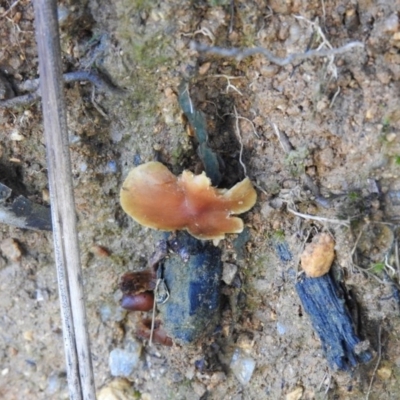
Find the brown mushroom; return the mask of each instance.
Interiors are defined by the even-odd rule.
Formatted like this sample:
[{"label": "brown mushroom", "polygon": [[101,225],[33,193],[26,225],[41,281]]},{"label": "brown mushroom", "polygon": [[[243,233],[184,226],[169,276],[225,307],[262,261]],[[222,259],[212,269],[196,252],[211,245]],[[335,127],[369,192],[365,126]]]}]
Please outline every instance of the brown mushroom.
[{"label": "brown mushroom", "polygon": [[154,293],[151,291],[147,291],[137,294],[124,294],[122,298],[120,303],[121,307],[127,310],[134,311],[148,311],[153,308],[154,300]]},{"label": "brown mushroom", "polygon": [[[154,323],[154,328],[152,340],[154,342],[165,346],[169,346],[169,347],[173,345],[172,339],[168,336],[166,332],[161,326],[161,322],[157,319]],[[150,339],[151,335],[151,331],[152,321],[151,319],[144,319],[138,327],[136,331],[136,335],[141,339],[146,340]]]},{"label": "brown mushroom", "polygon": [[249,179],[246,178],[228,190],[211,187],[211,182],[204,172],[200,175],[195,175],[189,171],[184,171],[178,178],[174,175],[162,164],[158,162],[150,162],[141,165],[131,170],[123,184],[120,194],[121,205],[125,212],[136,221],[145,226],[166,231],[186,229],[193,236],[199,239],[223,239],[226,233],[240,233],[243,229],[243,221],[239,218],[231,215],[245,213],[254,206],[256,199],[256,193]]}]

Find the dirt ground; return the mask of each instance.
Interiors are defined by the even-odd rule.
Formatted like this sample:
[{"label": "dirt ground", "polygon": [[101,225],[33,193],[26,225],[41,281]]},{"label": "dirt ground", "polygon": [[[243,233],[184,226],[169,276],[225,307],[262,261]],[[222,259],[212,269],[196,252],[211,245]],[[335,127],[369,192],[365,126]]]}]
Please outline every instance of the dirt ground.
[{"label": "dirt ground", "polygon": [[[399,109],[400,49],[399,1],[234,1],[220,0],[198,1],[60,1],[61,40],[65,73],[81,70],[100,72],[124,93],[102,92],[86,81],[65,85],[73,174],[96,389],[102,399],[388,399],[400,398],[400,345],[398,226],[400,213],[400,113]],[[221,156],[227,166],[222,186],[229,187],[245,176],[240,158],[259,195],[255,208],[242,216],[246,226],[245,234],[231,235],[220,243],[224,263],[239,267],[231,285],[223,284],[223,306],[219,332],[192,347],[151,347],[135,338],[134,331],[143,314],[125,313],[119,306],[118,280],[124,271],[143,269],[155,246],[156,232],[140,226],[123,213],[118,201],[121,184],[132,166],[158,159],[178,174],[186,168],[199,173],[202,167],[193,138],[189,137],[177,98],[179,84],[185,79],[190,80],[190,93],[196,107],[206,115],[211,147]],[[6,399],[68,399],[57,285],[51,233],[24,230],[0,224],[0,397]],[[299,256],[306,241],[318,231],[329,231],[336,240],[335,274],[341,278],[359,307],[359,335],[369,342],[374,359],[348,373],[329,368],[319,341],[295,291]],[[34,202],[48,204],[48,186],[40,101],[10,109],[0,109],[0,182],[16,186]],[[4,88],[4,80],[14,85],[39,76],[31,1],[0,1],[0,71],[3,78],[0,94],[1,99],[14,96]],[[311,49],[338,47],[355,40],[366,46],[332,58],[315,58],[279,67],[259,54],[242,60],[199,53],[189,48],[192,40],[223,47],[264,47],[280,57]],[[138,364],[126,379],[111,376],[108,356],[115,348],[128,349],[134,346],[142,351]],[[240,383],[229,366],[236,348],[256,362],[249,384]],[[336,221],[332,222],[293,215],[291,210]],[[348,228],[337,221],[351,219]]]}]

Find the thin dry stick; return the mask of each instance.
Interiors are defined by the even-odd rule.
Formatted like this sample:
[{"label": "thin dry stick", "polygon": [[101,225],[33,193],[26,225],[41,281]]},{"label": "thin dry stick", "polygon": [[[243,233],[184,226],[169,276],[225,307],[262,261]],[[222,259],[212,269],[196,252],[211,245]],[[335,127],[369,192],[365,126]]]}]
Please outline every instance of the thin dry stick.
[{"label": "thin dry stick", "polygon": [[287,153],[288,153],[293,150],[293,147],[290,142],[287,136],[286,135],[281,133],[278,128],[276,124],[270,121],[268,121],[273,129],[275,134],[276,135],[281,146],[283,150]]},{"label": "thin dry stick", "polygon": [[260,139],[260,138],[259,134],[258,134],[254,124],[251,120],[245,117],[238,115],[237,118],[240,119],[247,121],[250,123],[253,129],[253,132],[255,136],[259,139]]},{"label": "thin dry stick", "polygon": [[364,225],[358,234],[356,240],[352,249],[350,253],[350,255],[351,259],[352,259],[354,255],[357,248],[359,242],[363,233],[364,233],[364,229],[365,225]]},{"label": "thin dry stick", "polygon": [[245,164],[244,164],[242,159],[243,151],[243,143],[240,131],[238,114],[237,113],[236,107],[234,105],[234,112],[236,120],[236,133],[240,144],[240,148],[239,161],[243,169],[245,176],[247,176],[247,172]]},{"label": "thin dry stick", "polygon": [[299,217],[306,219],[312,220],[337,224],[342,225],[348,227],[350,226],[350,221],[348,220],[342,220],[332,219],[306,214],[301,213],[296,211],[292,209],[287,204],[287,210],[291,213]]},{"label": "thin dry stick", "polygon": [[[319,37],[322,41],[316,50],[320,50],[326,47],[329,49],[333,49],[333,47],[330,43],[328,39],[326,37],[320,25],[319,24],[319,20],[317,17],[315,21],[311,21],[304,17],[295,15],[294,17],[299,20],[302,20],[309,24],[317,33]],[[334,58],[333,54],[328,56],[329,60],[328,66],[327,68],[329,72],[333,75],[336,80],[337,78],[337,69],[335,65],[334,64]]]},{"label": "thin dry stick", "polygon": [[63,90],[61,56],[57,15],[57,2],[53,0],[34,0],[35,24],[36,37],[38,45],[40,83],[42,99],[44,126],[52,217],[55,260],[57,271],[64,342],[70,398],[76,400],[95,400],[95,390],[87,327],[77,231],[68,140],[68,134]]},{"label": "thin dry stick", "polygon": [[236,76],[229,76],[222,74],[211,75],[214,77],[220,78],[221,77],[227,79],[227,83],[228,85],[226,89],[226,93],[228,93],[230,88],[231,88],[238,93],[238,94],[243,95],[240,91],[241,90],[237,89],[234,85],[233,86],[230,82],[231,79],[240,79],[244,78],[240,76],[234,77]]},{"label": "thin dry stick", "polygon": [[[149,342],[149,346],[152,346],[153,335],[154,331],[155,323],[156,302],[156,301],[155,297],[153,303],[152,315],[151,326]],[[157,293],[161,280],[162,279],[157,279],[156,288],[155,286],[154,293]]]},{"label": "thin dry stick", "polygon": [[9,14],[13,9],[14,8],[19,4],[21,0],[16,0],[9,8],[9,9],[2,14],[0,15],[0,19],[3,18]]},{"label": "thin dry stick", "polygon": [[372,387],[373,382],[378,368],[381,360],[382,351],[381,346],[381,324],[379,324],[378,333],[378,359],[371,378],[370,383],[366,396],[366,400],[368,400]]},{"label": "thin dry stick", "polygon": [[192,50],[214,54],[225,57],[234,57],[239,60],[256,54],[260,54],[267,58],[271,62],[280,66],[284,66],[300,60],[309,59],[315,57],[326,57],[338,55],[348,52],[356,48],[364,48],[364,44],[361,42],[351,42],[338,48],[319,50],[312,50],[302,53],[293,53],[285,58],[281,58],[276,56],[271,52],[265,48],[259,47],[241,49],[237,48],[223,48],[215,46],[208,46],[195,42],[191,42],[190,46]]},{"label": "thin dry stick", "polygon": [[333,108],[332,107],[337,97],[340,93],[341,90],[339,86],[333,97],[330,103],[329,108]]},{"label": "thin dry stick", "polygon": [[[234,116],[239,119],[244,120],[248,122],[252,125],[253,132],[255,136],[259,139],[261,139],[260,138],[259,134],[258,134],[254,124],[251,120],[245,117],[238,115]],[[224,117],[228,115],[235,115],[232,113],[227,113],[222,116]],[[211,103],[215,105],[214,103],[210,102]]]},{"label": "thin dry stick", "polygon": [[[0,107],[5,109],[23,106],[28,106],[40,99],[40,84],[39,79],[31,79],[33,80],[28,80],[16,85],[18,93],[26,91],[31,93],[18,96],[3,100],[0,100]],[[123,94],[124,92],[119,88],[114,86],[103,77],[97,73],[85,71],[74,71],[63,75],[62,78],[65,83],[70,83],[80,81],[87,81],[92,83],[99,91],[117,94]]]},{"label": "thin dry stick", "polygon": [[321,0],[322,12],[323,21],[325,22],[326,16],[326,10],[324,0]]}]

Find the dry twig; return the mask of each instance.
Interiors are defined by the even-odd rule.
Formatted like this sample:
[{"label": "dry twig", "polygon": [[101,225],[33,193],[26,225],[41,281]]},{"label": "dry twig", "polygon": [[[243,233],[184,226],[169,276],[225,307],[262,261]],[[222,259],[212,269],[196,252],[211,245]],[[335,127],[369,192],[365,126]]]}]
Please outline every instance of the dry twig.
[{"label": "dry twig", "polygon": [[[0,108],[6,109],[29,105],[40,99],[41,95],[40,88],[40,79],[31,79],[23,82],[17,85],[18,92],[32,92],[27,94],[22,95],[3,100],[0,100]],[[116,87],[110,83],[107,79],[96,73],[87,71],[77,71],[63,74],[60,78],[66,83],[90,81],[99,91],[108,92],[118,94],[122,94],[123,92],[120,88]]]},{"label": "dry twig", "polygon": [[331,219],[323,217],[306,214],[301,213],[294,210],[287,205],[287,210],[291,213],[299,217],[306,219],[311,220],[336,224],[345,226],[346,227],[350,227],[350,222],[349,220],[345,220]]},{"label": "dry twig", "polygon": [[[318,51],[324,48],[327,48],[331,50],[334,48],[326,37],[322,29],[319,24],[319,20],[317,17],[315,21],[311,21],[306,18],[302,16],[295,16],[296,19],[305,21],[305,22],[309,24],[318,35],[321,40],[320,44],[316,50]],[[334,55],[332,54],[327,56],[329,60],[328,64],[327,69],[334,77],[336,80],[337,78],[337,69],[335,65],[334,64]]]},{"label": "dry twig", "polygon": [[372,387],[373,382],[378,368],[381,360],[382,351],[381,344],[381,328],[382,330],[381,324],[379,324],[378,333],[378,359],[372,375],[371,378],[368,390],[366,396],[366,400],[368,400]]},{"label": "dry twig", "polygon": [[226,79],[227,80],[227,84],[226,93],[228,93],[230,88],[231,88],[235,91],[242,96],[243,95],[240,91],[240,90],[230,83],[230,80],[244,78],[240,76],[235,77],[233,76],[229,76],[222,74],[218,74],[216,75],[212,75],[212,77],[216,77],[219,78],[221,77]]},{"label": "dry twig", "polygon": [[[247,118],[240,115],[236,115],[232,113],[227,113],[223,115],[223,117],[227,115],[231,115],[236,117],[234,118],[236,118],[247,121],[248,122],[251,124],[253,131],[253,133],[259,140],[260,138],[259,134],[258,134],[254,124],[251,120]],[[213,102],[212,104],[214,104]]]},{"label": "dry twig", "polygon": [[275,134],[276,135],[281,146],[285,153],[288,153],[293,150],[293,146],[291,144],[287,136],[286,135],[281,133],[278,128],[276,124],[270,121],[268,121],[273,129]]},{"label": "dry twig", "polygon": [[0,15],[0,19],[6,17],[13,9],[14,8],[19,4],[21,0],[16,0],[4,13]]},{"label": "dry twig", "polygon": [[70,158],[68,144],[68,134],[62,80],[61,54],[57,15],[57,2],[53,0],[34,0],[35,24],[36,37],[38,45],[39,65],[43,112],[45,143],[46,147],[53,231],[54,250],[59,290],[60,303],[69,391],[71,399],[78,400],[84,399],[88,400],[95,399],[95,392],[86,316],[78,239],[76,227],[76,219],[73,190]]},{"label": "dry twig", "polygon": [[294,62],[297,61],[318,57],[328,57],[343,54],[357,48],[364,48],[364,43],[355,41],[347,44],[338,48],[327,49],[323,50],[312,50],[302,53],[293,53],[284,58],[278,57],[268,50],[262,47],[247,48],[243,49],[235,48],[223,48],[215,46],[209,46],[196,42],[191,42],[190,46],[192,50],[218,55],[224,57],[235,57],[238,61],[256,54],[260,54],[267,58],[271,62],[280,66],[285,66]]},{"label": "dry twig", "polygon": [[240,131],[238,114],[237,113],[236,107],[234,105],[234,111],[236,122],[235,127],[236,125],[236,132],[240,145],[239,161],[243,169],[245,177],[246,175],[247,177],[247,172],[245,164],[244,164],[242,159],[243,151],[243,143]]}]

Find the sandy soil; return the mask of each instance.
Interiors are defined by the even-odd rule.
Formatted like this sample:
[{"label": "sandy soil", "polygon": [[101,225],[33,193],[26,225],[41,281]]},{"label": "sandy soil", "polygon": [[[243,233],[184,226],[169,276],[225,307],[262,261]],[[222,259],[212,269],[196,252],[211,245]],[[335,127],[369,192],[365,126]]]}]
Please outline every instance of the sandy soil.
[{"label": "sandy soil", "polygon": [[[66,1],[60,4],[61,39],[65,72],[80,70],[98,71],[125,90],[125,94],[102,93],[86,81],[66,85],[70,145],[96,388],[104,399],[361,399],[391,399],[400,398],[399,304],[396,290],[400,273],[396,252],[400,206],[400,114],[398,108],[400,68],[400,40],[399,3],[364,1],[236,1],[232,12],[229,1],[113,1],[91,0],[82,2]],[[122,272],[143,268],[154,249],[157,234],[140,226],[125,215],[118,204],[118,194],[126,173],[136,164],[157,159],[179,174],[185,167],[199,173],[202,168],[192,139],[188,134],[177,99],[177,89],[183,78],[190,78],[190,92],[196,107],[206,114],[212,148],[220,154],[227,166],[224,184],[227,188],[246,175],[239,161],[241,140],[243,147],[242,162],[259,195],[256,206],[244,216],[246,235],[231,235],[220,243],[224,262],[238,266],[238,273],[231,285],[223,285],[224,304],[219,333],[191,347],[151,347],[135,338],[134,329],[143,315],[123,312],[118,306],[118,282]],[[0,397],[6,399],[68,399],[66,382],[57,285],[50,234],[0,225]],[[318,231],[329,231],[336,240],[335,270],[359,306],[360,335],[370,342],[375,358],[350,374],[330,369],[294,288],[299,256],[306,240]],[[0,181],[20,187],[31,200],[47,205],[47,176],[40,101],[20,108],[0,109]],[[13,1],[0,1],[0,97],[9,98],[4,81],[18,83],[39,77],[33,22],[33,7],[30,1],[22,0],[5,15]],[[280,68],[259,54],[239,61],[190,51],[190,40],[226,47],[263,46],[280,57],[320,46],[324,40],[314,32],[321,28],[328,46],[338,47],[356,39],[365,43],[365,48],[332,58],[316,58]],[[109,356],[112,349],[139,346],[142,354],[136,369],[124,381],[110,375]],[[236,348],[257,362],[249,384],[241,385],[228,366]],[[351,218],[351,229],[340,224],[297,217],[287,209],[331,219]],[[276,247],[284,242],[292,258],[285,262]],[[310,190],[309,179],[320,191]]]}]

